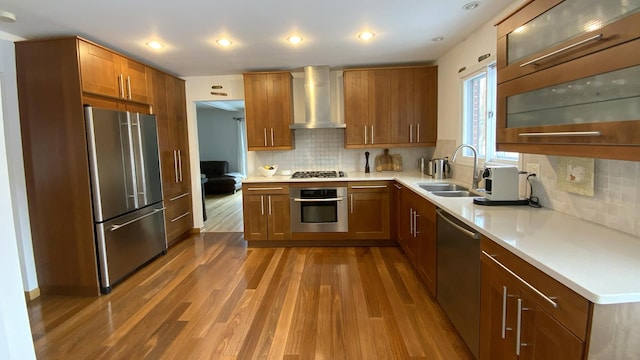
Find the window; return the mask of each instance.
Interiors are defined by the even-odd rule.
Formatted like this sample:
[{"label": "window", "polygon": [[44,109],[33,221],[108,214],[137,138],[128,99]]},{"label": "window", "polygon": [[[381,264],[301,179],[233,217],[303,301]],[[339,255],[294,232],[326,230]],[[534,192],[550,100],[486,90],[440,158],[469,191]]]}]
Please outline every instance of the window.
[{"label": "window", "polygon": [[[486,161],[509,163],[516,163],[519,157],[519,153],[509,152],[500,152],[496,151],[496,120],[495,116],[496,102],[496,93],[497,83],[495,62],[487,67],[463,79],[463,112],[462,143],[474,145],[478,152],[478,157],[480,162],[488,162]],[[463,155],[467,156],[472,156],[471,151],[465,147]]]}]

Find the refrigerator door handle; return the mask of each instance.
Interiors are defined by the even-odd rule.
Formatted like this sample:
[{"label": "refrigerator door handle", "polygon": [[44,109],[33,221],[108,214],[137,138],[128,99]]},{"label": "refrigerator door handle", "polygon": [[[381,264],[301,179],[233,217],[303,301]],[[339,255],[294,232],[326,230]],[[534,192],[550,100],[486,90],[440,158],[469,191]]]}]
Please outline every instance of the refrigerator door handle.
[{"label": "refrigerator door handle", "polygon": [[162,207],[162,208],[155,209],[154,211],[136,218],[121,224],[117,224],[112,226],[109,231],[115,231],[121,228],[136,222],[145,218],[153,215],[166,209],[166,207]]},{"label": "refrigerator door handle", "polygon": [[133,188],[132,195],[129,196],[133,198],[134,204],[134,208],[139,208],[139,203],[137,193],[138,193],[136,165],[135,152],[133,140],[133,135],[131,114],[128,111],[126,114],[126,119],[128,142],[129,147],[128,151],[130,160],[131,180]]},{"label": "refrigerator door handle", "polygon": [[145,162],[143,145],[142,140],[142,126],[140,122],[139,114],[135,114],[132,122],[132,126],[136,128],[134,133],[136,146],[135,150],[137,157],[136,169],[138,173],[140,180],[140,185],[137,192],[138,197],[141,198],[142,205],[148,204],[148,200],[147,181],[146,183],[147,175],[145,169]]}]

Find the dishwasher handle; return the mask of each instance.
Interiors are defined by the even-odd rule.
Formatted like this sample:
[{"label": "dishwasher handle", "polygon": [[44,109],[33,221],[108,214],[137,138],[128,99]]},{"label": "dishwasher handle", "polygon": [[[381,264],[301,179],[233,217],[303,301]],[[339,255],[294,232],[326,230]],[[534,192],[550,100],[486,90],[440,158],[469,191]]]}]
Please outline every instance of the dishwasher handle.
[{"label": "dishwasher handle", "polygon": [[479,233],[470,231],[457,224],[451,220],[446,216],[444,211],[440,209],[436,209],[436,211],[437,215],[463,233],[467,236],[476,240],[480,238],[480,234]]}]

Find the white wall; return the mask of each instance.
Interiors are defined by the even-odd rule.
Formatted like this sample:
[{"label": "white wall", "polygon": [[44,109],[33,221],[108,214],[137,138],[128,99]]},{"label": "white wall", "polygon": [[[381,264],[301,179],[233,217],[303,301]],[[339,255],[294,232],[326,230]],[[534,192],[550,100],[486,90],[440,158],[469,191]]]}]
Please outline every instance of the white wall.
[{"label": "white wall", "polygon": [[[9,163],[10,155],[9,147],[16,145],[4,140],[15,136],[8,131],[9,125],[17,120],[17,101],[15,82],[15,71],[13,45],[12,41],[0,40],[0,96],[2,100],[0,131],[0,235],[0,252],[1,256],[0,267],[0,359],[35,359],[35,355],[21,279],[20,262],[18,252],[18,233],[15,228],[20,228],[20,222],[14,214],[17,208],[14,204],[16,196],[11,180],[20,176],[11,176],[9,172],[14,170]],[[28,240],[30,247],[30,236]]]},{"label": "white wall", "polygon": [[244,111],[229,111],[213,108],[199,108],[197,111],[197,127],[198,133],[199,153],[201,161],[212,160],[225,160],[229,162],[229,172],[242,172],[238,166],[239,146],[238,121],[234,117],[244,118]]}]

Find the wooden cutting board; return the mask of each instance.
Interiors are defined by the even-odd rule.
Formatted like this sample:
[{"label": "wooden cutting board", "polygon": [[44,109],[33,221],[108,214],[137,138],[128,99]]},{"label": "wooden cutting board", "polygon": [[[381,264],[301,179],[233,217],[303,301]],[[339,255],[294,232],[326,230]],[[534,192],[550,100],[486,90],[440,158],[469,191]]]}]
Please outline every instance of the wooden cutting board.
[{"label": "wooden cutting board", "polygon": [[384,153],[375,157],[374,165],[377,172],[386,171],[402,171],[402,159],[400,154],[389,154],[389,149],[384,149]]}]

